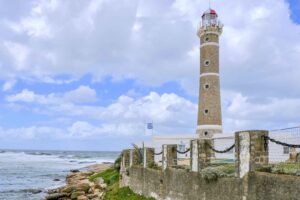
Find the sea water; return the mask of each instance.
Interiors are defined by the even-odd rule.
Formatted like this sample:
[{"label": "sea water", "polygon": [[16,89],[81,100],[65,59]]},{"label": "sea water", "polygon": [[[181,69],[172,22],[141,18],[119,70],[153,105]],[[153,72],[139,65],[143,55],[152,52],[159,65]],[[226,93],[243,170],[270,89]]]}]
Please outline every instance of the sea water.
[{"label": "sea water", "polygon": [[65,181],[65,176],[69,173],[71,169],[84,169],[86,166],[98,163],[109,162],[113,162],[118,156],[120,152],[94,152],[72,151],[45,151],[23,150],[0,150],[0,200],[39,200],[45,197],[47,189],[49,189],[64,185]]}]

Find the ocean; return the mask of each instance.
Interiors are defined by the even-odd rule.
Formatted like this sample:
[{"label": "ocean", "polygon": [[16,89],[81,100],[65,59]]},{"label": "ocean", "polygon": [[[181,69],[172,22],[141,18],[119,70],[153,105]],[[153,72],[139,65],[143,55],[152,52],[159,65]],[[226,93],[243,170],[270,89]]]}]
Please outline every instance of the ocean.
[{"label": "ocean", "polygon": [[98,152],[76,151],[46,151],[24,150],[0,150],[0,200],[39,200],[45,197],[47,189],[49,189],[64,185],[65,181],[65,176],[69,173],[71,169],[83,169],[89,165],[106,162],[113,162],[118,156],[120,152]]}]

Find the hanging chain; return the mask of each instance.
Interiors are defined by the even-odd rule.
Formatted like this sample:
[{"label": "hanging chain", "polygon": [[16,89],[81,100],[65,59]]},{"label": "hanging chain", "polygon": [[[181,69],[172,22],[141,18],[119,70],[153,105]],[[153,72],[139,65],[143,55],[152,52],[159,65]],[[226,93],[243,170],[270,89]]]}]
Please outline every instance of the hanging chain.
[{"label": "hanging chain", "polygon": [[154,155],[160,155],[164,152],[162,151],[158,153],[154,153]]},{"label": "hanging chain", "polygon": [[190,148],[186,149],[188,150],[182,152],[177,150],[176,149],[177,153],[181,154],[185,154],[189,152],[190,150]]},{"label": "hanging chain", "polygon": [[298,144],[290,144],[279,141],[269,137],[270,136],[264,136],[265,140],[268,140],[276,144],[292,148],[300,148],[300,145]]},{"label": "hanging chain", "polygon": [[226,153],[232,150],[235,146],[235,144],[234,144],[226,149],[224,150],[218,150],[211,146],[210,144],[206,143],[211,150],[217,153]]}]

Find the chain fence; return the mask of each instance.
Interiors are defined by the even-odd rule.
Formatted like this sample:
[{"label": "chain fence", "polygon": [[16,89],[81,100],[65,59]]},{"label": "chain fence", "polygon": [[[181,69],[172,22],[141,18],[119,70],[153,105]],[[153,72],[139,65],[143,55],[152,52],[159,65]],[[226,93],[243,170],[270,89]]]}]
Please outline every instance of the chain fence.
[{"label": "chain fence", "polygon": [[208,147],[213,151],[213,155],[211,159],[211,163],[212,165],[219,164],[223,164],[234,163],[235,159],[235,142],[234,135],[233,133],[231,134],[226,134],[226,136],[222,136],[214,137],[212,141],[212,145],[208,144]]},{"label": "chain fence", "polygon": [[265,141],[268,141],[269,151],[269,162],[271,163],[286,162],[290,161],[290,157],[291,153],[295,153],[300,152],[300,127],[289,127],[291,128],[278,129],[269,131],[269,136],[265,137]]}]

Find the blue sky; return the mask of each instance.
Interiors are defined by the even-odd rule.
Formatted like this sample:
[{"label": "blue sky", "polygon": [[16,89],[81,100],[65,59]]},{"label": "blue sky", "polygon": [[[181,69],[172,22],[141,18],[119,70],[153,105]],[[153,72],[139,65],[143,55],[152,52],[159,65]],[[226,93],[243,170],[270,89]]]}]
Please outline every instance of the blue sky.
[{"label": "blue sky", "polygon": [[[46,0],[10,1],[0,0],[0,130],[0,148],[36,149],[97,150],[119,150],[129,146],[132,142],[146,140],[152,137],[145,130],[145,123],[153,121],[155,134],[194,134],[196,129],[196,121],[198,97],[199,51],[199,40],[195,34],[202,14],[207,8],[207,2],[200,0],[170,0],[164,1],[130,0],[104,0],[74,1]],[[220,42],[221,85],[223,124],[224,131],[228,133],[244,129],[272,129],[300,125],[299,117],[295,111],[300,109],[300,20],[300,2],[296,0],[244,0],[242,1],[212,1],[212,7],[216,9],[224,26]]]}]

